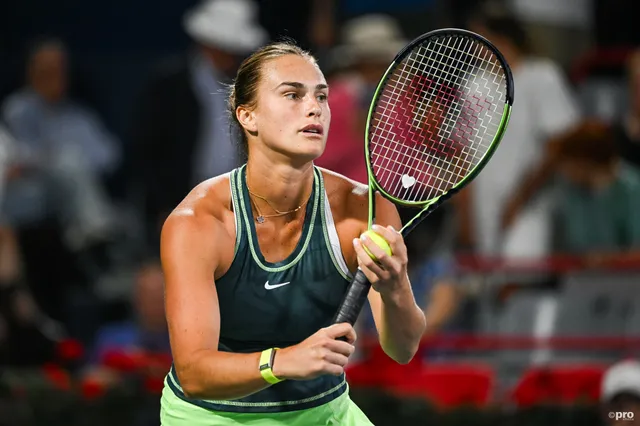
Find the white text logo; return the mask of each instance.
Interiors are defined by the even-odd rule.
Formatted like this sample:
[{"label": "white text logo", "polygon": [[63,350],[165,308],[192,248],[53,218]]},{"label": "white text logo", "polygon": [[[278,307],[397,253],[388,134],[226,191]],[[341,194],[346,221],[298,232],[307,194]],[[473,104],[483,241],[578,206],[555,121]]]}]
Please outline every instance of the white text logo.
[{"label": "white text logo", "polygon": [[621,420],[625,420],[632,421],[634,418],[634,413],[632,412],[609,412],[608,415],[610,419]]}]

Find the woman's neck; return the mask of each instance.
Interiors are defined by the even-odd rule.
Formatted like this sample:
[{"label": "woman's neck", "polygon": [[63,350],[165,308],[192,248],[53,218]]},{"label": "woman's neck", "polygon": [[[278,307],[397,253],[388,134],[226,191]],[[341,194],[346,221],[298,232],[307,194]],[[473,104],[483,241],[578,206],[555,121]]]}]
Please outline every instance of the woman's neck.
[{"label": "woman's neck", "polygon": [[313,184],[313,163],[309,162],[299,167],[285,163],[272,161],[264,156],[257,153],[248,160],[246,169],[247,177],[247,186],[252,195],[253,202],[257,204],[263,214],[292,211],[305,203],[311,195]]}]

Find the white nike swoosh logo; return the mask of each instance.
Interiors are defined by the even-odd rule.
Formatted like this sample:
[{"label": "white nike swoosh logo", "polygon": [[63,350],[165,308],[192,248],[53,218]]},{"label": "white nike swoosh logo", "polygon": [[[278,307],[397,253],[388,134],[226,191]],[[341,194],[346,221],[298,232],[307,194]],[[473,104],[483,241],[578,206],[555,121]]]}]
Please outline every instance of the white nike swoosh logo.
[{"label": "white nike swoosh logo", "polygon": [[290,284],[290,282],[288,282],[272,285],[269,284],[269,281],[267,281],[264,286],[265,289],[270,290],[278,288]]}]

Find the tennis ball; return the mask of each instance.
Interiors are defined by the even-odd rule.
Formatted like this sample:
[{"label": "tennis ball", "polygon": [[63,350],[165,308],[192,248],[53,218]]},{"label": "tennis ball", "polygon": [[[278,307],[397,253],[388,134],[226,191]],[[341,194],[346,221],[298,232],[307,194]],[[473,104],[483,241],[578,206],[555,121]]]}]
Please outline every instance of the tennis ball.
[{"label": "tennis ball", "polygon": [[[367,230],[364,234],[369,238],[377,245],[381,248],[390,256],[393,254],[391,248],[387,242],[383,237],[371,230]],[[377,262],[378,260],[374,254],[370,252],[368,248],[364,244],[363,247],[366,252],[373,260]]]}]

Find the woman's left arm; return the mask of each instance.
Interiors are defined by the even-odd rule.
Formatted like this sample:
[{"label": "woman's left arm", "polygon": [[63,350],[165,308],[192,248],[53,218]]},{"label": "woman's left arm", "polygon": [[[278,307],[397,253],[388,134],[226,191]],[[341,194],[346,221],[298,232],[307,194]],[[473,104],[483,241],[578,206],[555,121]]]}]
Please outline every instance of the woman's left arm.
[{"label": "woman's left arm", "polygon": [[[404,364],[408,363],[416,353],[426,327],[425,316],[422,310],[417,304],[414,297],[407,271],[408,256],[407,249],[402,236],[398,230],[401,228],[401,221],[395,205],[378,195],[376,215],[378,225],[373,225],[373,231],[379,234],[389,243],[392,253],[391,257],[367,237],[355,238],[354,245],[359,265],[373,286],[368,296],[381,345],[386,354],[399,363]],[[363,245],[378,258],[378,263],[374,262],[364,250]]]}]

